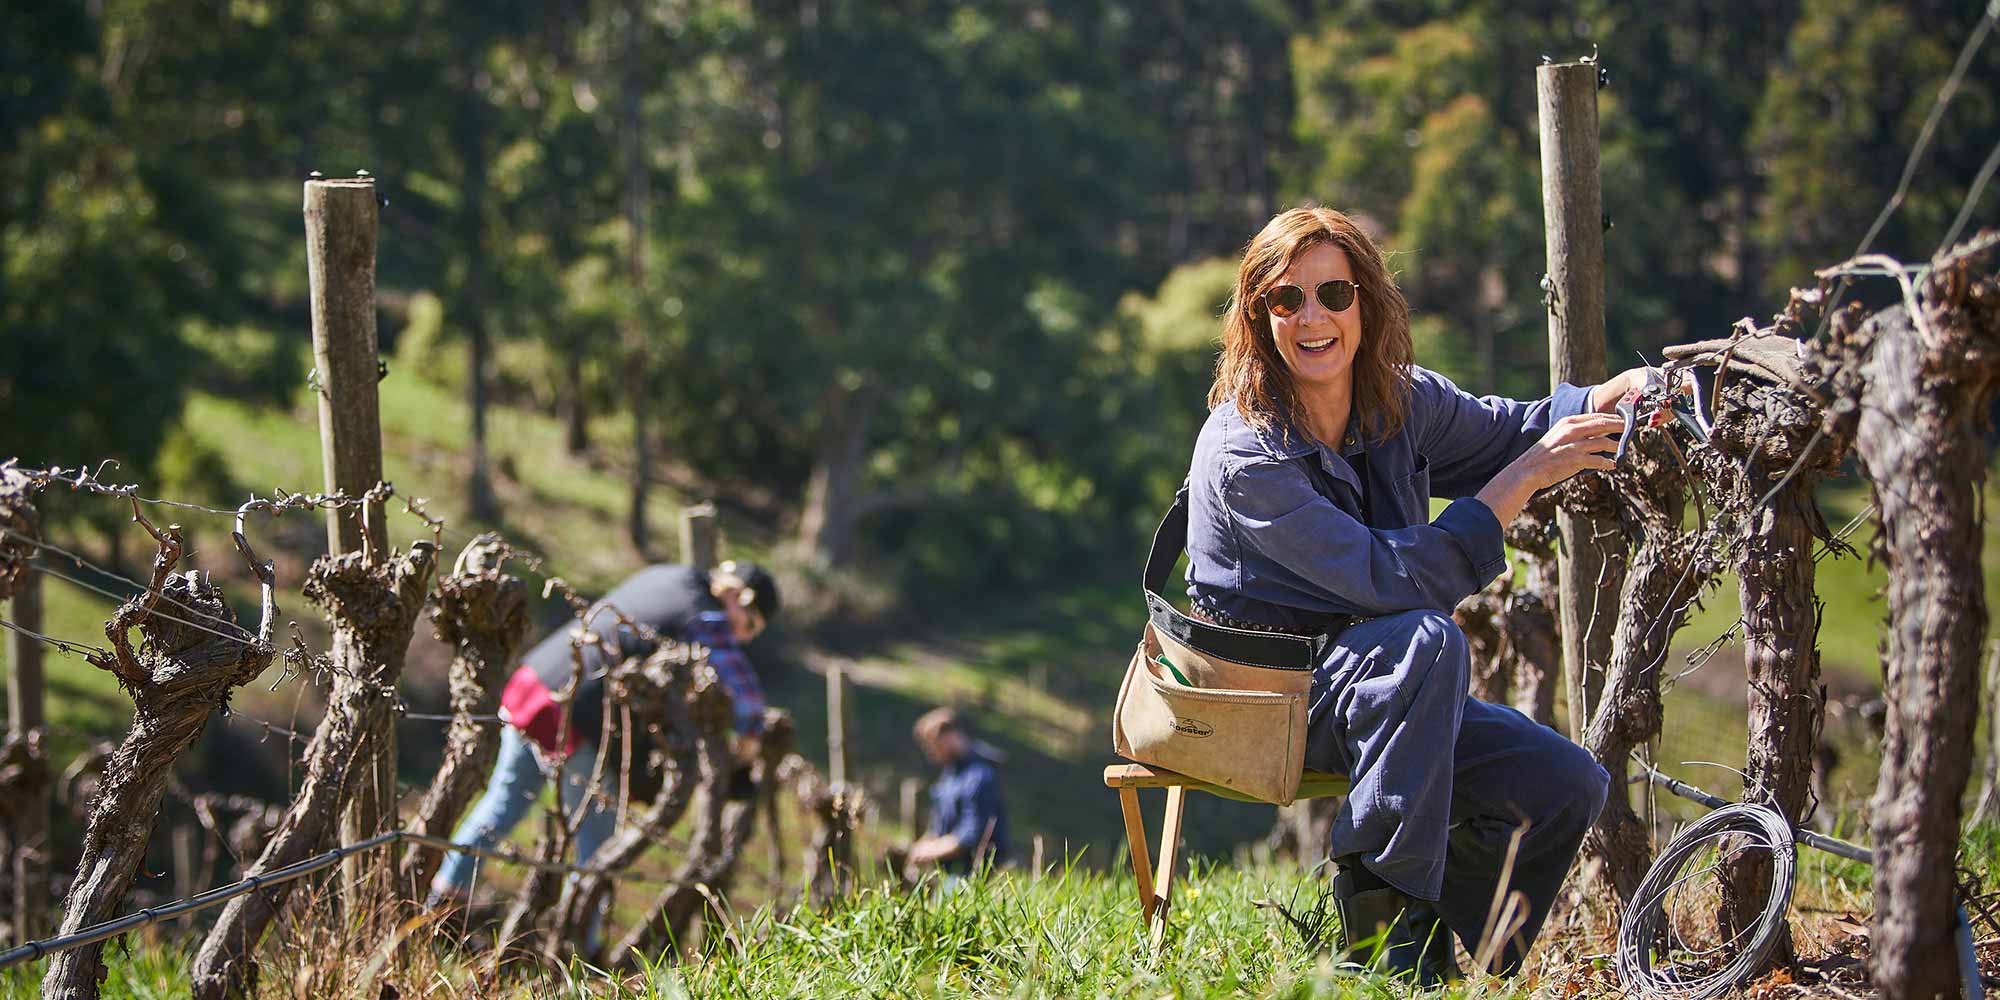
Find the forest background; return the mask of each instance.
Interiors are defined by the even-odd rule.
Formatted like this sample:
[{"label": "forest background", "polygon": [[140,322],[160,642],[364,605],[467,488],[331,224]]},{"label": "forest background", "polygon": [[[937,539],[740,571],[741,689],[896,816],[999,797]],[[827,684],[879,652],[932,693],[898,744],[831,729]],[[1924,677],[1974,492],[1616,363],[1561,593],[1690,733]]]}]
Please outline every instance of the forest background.
[{"label": "forest background", "polygon": [[[861,758],[914,775],[906,721],[929,702],[963,701],[1020,764],[1058,763],[1084,776],[1091,820],[1068,825],[1068,791],[1037,808],[1016,791],[1030,827],[1081,838],[1116,821],[1086,773],[1110,751],[1102,722],[1139,614],[1129,585],[1198,429],[1234,253],[1275,210],[1312,200],[1364,217],[1388,249],[1411,305],[1420,361],[1476,391],[1535,396],[1548,385],[1533,66],[1597,52],[1609,76],[1600,100],[1611,367],[1776,311],[1789,289],[1852,253],[1891,196],[1981,5],[1957,0],[1660,3],[1324,2],[640,0],[568,2],[50,0],[0,8],[0,452],[39,466],[113,459],[160,495],[233,506],[249,490],[318,488],[299,186],[309,171],[373,174],[384,196],[378,283],[390,476],[461,528],[501,527],[589,591],[675,551],[671,519],[681,500],[717,501],[727,549],[772,559],[797,596],[757,661],[812,740],[825,729],[810,670],[843,659],[863,686]],[[1979,50],[1872,250],[1926,257],[1963,203],[2000,127],[2000,46]],[[49,694],[60,748],[122,730],[126,710],[107,677],[60,660]],[[137,576],[145,554],[115,503],[53,501],[48,536]],[[1825,656],[1867,684],[1880,605],[1827,632]],[[50,593],[50,631],[88,640],[112,602]],[[324,540],[300,523],[280,541],[300,566]],[[1853,482],[1831,484],[1829,508],[1848,515],[1863,503]],[[1972,224],[2000,220],[2000,196],[1987,196]]]}]

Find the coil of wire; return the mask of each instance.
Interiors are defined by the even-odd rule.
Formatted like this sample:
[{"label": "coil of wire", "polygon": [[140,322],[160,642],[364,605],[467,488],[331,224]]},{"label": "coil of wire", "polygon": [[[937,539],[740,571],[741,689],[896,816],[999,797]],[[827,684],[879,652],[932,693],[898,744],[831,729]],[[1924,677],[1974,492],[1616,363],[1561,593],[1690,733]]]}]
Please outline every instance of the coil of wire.
[{"label": "coil of wire", "polygon": [[[1669,1000],[1705,1000],[1736,986],[1759,970],[1783,935],[1796,869],[1796,849],[1792,829],[1785,817],[1771,807],[1755,804],[1733,804],[1717,809],[1688,826],[1667,845],[1636,890],[1624,916],[1617,939],[1616,968],[1623,986],[1632,994]],[[1734,855],[1759,850],[1769,852],[1771,868],[1769,893],[1757,918],[1730,940],[1707,947],[1682,947],[1669,910],[1676,890],[1718,869]],[[1705,867],[1686,873],[1689,863],[1702,856],[1712,843],[1721,859]]]}]

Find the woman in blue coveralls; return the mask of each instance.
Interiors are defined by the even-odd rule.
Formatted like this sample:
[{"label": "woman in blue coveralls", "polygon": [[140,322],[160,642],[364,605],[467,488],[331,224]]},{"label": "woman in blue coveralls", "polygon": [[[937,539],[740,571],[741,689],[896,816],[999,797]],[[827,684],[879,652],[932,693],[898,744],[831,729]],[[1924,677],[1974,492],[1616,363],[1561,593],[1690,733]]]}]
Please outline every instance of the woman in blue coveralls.
[{"label": "woman in blue coveralls", "polygon": [[[1468,697],[1469,648],[1450,611],[1506,569],[1501,530],[1537,491],[1587,469],[1609,469],[1621,421],[1608,413],[1639,371],[1625,372],[1592,389],[1560,385],[1551,397],[1531,402],[1473,396],[1413,362],[1407,305],[1371,239],[1339,211],[1309,206],[1277,215],[1247,246],[1225,320],[1222,350],[1189,476],[1188,590],[1195,615],[1223,625],[1335,637],[1311,687],[1306,768],[1349,774],[1353,786],[1334,823],[1330,846],[1345,949],[1380,935],[1379,963],[1428,986],[1458,976],[1447,929],[1474,953],[1497,890],[1519,891],[1526,899],[1525,921],[1498,952],[1501,971],[1517,971],[1606,796],[1608,776],[1583,749],[1514,710]],[[1428,514],[1431,496],[1454,499],[1434,520]],[[1500,885],[1512,838],[1519,837],[1506,887]]]}]

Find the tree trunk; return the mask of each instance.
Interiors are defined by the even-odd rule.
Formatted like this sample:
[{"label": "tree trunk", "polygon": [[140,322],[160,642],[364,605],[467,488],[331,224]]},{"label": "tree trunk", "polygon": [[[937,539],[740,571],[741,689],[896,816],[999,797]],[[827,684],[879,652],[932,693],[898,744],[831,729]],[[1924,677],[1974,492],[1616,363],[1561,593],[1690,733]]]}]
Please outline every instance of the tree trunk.
[{"label": "tree trunk", "polygon": [[649,440],[650,350],[640,305],[647,299],[646,227],[650,196],[641,129],[642,66],[638,48],[639,26],[644,16],[642,4],[627,3],[629,20],[623,42],[620,135],[625,172],[626,250],[627,280],[632,301],[624,319],[622,336],[628,403],[631,409],[633,451],[627,531],[635,550],[645,559],[651,548],[646,506],[650,489],[651,453]]},{"label": "tree trunk", "polygon": [[1701,539],[1683,530],[1686,479],[1662,432],[1640,434],[1613,477],[1578,482],[1579,487],[1608,486],[1629,508],[1630,522],[1638,531],[1638,546],[1624,581],[1611,658],[1600,701],[1581,742],[1610,775],[1612,793],[1585,841],[1585,850],[1601,860],[1599,890],[1610,890],[1621,903],[1630,899],[1652,858],[1645,828],[1631,805],[1627,778],[1629,752],[1660,734],[1662,717],[1658,675],[1674,634],[1686,623],[1688,606],[1715,571],[1700,546]]},{"label": "tree trunk", "polygon": [[[259,676],[276,653],[272,641],[276,611],[271,567],[242,552],[262,581],[262,620],[256,635],[241,629],[219,589],[197,572],[169,576],[182,551],[176,526],[160,538],[160,552],[150,590],[122,604],[105,627],[113,654],[96,664],[113,672],[135,701],[134,725],[104,768],[83,841],[83,853],[65,901],[60,933],[69,934],[113,917],[139,869],[176,759],[198,738],[210,714],[226,702],[233,690]],[[102,962],[102,942],[53,955],[41,987],[44,1000],[79,1000],[97,997],[107,971]],[[212,626],[196,628],[152,614],[160,600],[166,600],[179,614]],[[129,643],[129,629],[138,627],[143,639],[136,651]]]},{"label": "tree trunk", "polygon": [[[349,773],[373,734],[391,725],[394,690],[435,563],[435,547],[428,542],[416,542],[408,553],[371,566],[360,552],[322,557],[311,566],[305,596],[324,607],[334,630],[331,666],[337,671],[328,708],[307,749],[304,783],[276,832],[248,875],[264,873],[301,861],[322,849],[337,827],[342,806],[358,776]],[[253,950],[296,883],[290,882],[231,900],[199,949],[191,974],[194,996],[216,1000],[248,992],[255,976]]]},{"label": "tree trunk", "polygon": [[588,424],[588,407],[585,397],[582,352],[581,345],[571,344],[565,358],[562,415],[565,431],[565,451],[572,456],[586,455],[589,447]]},{"label": "tree trunk", "polygon": [[805,557],[824,566],[842,566],[852,557],[861,501],[861,473],[867,454],[868,435],[883,392],[871,381],[852,387],[838,380],[829,388],[821,406],[822,422],[801,519],[800,540]]},{"label": "tree trunk", "polygon": [[1888,713],[1879,783],[1871,804],[1875,866],[1872,973],[1876,987],[1887,1000],[1915,1000],[1958,995],[1954,950],[1955,859],[1963,791],[1969,776],[1978,695],[1978,666],[1988,619],[1981,568],[1982,516],[1979,500],[1987,456],[1980,436],[2000,369],[2000,281],[1988,274],[1975,278],[1967,261],[1934,272],[1920,292],[1920,327],[1900,305],[1877,314],[1854,335],[1838,328],[1829,354],[1859,370],[1861,388],[1848,399],[1858,403],[1857,452],[1869,472],[1881,523],[1873,554],[1887,566],[1889,618],[1884,651]]},{"label": "tree trunk", "polygon": [[498,511],[489,470],[486,424],[490,354],[486,296],[489,292],[485,215],[488,170],[487,131],[483,106],[486,99],[477,86],[479,51],[463,52],[459,72],[463,77],[453,124],[454,143],[463,171],[462,199],[457,220],[457,241],[464,256],[465,274],[455,308],[468,341],[467,401],[470,413],[468,512],[471,519],[488,524],[497,519]]},{"label": "tree trunk", "polygon": [[[493,723],[473,720],[471,716],[491,716],[498,708],[500,693],[514,665],[513,657],[530,627],[525,583],[500,569],[509,552],[499,536],[488,533],[475,538],[459,556],[452,575],[439,580],[437,602],[430,612],[438,638],[454,647],[454,658],[448,672],[452,713],[443,760],[408,829],[424,835],[448,838],[464,809],[486,785],[498,754],[499,732]],[[401,880],[410,898],[422,900],[442,852],[418,845],[404,855]]]}]

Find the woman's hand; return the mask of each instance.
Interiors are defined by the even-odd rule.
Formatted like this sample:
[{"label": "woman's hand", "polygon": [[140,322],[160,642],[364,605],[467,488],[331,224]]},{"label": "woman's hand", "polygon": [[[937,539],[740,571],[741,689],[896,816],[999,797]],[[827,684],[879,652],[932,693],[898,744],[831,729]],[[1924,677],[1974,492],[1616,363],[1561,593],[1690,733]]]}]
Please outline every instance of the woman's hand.
[{"label": "woman's hand", "polygon": [[1613,413],[1619,400],[1632,388],[1644,386],[1650,376],[1657,376],[1658,369],[1647,367],[1627,369],[1593,388],[1590,395],[1590,410],[1595,413]]},{"label": "woman's hand", "polygon": [[1623,422],[1619,416],[1603,413],[1588,413],[1567,417],[1555,423],[1545,436],[1496,475],[1476,496],[1490,508],[1503,526],[1512,521],[1535,493],[1588,469],[1611,470],[1617,445],[1612,438],[1622,430]]}]

